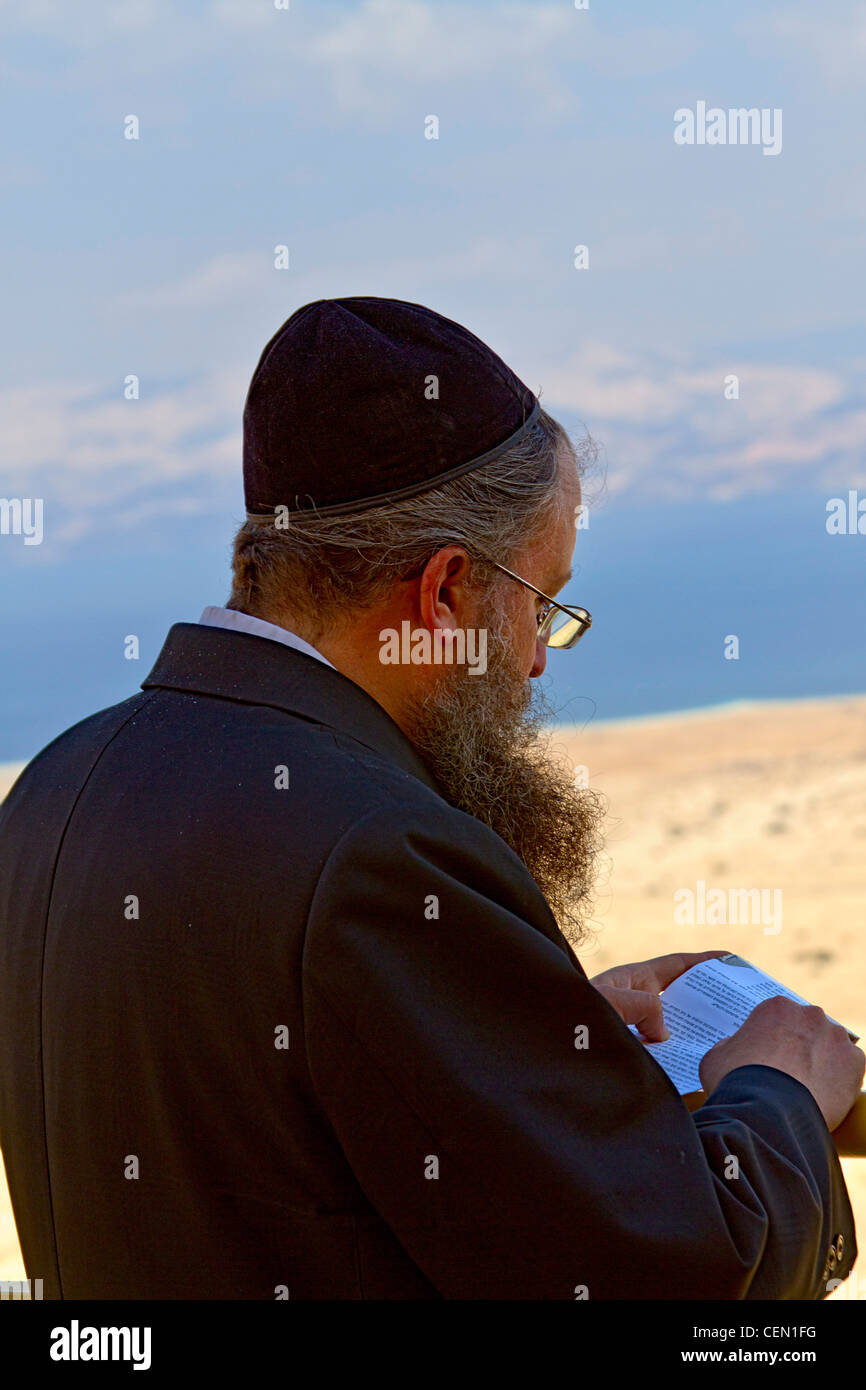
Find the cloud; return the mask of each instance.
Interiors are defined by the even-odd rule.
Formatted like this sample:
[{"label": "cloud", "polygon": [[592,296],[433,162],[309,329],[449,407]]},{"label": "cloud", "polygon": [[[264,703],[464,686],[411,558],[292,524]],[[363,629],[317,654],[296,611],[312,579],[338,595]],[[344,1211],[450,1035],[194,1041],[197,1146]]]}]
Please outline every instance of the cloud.
[{"label": "cloud", "polygon": [[[515,119],[515,101],[522,119],[559,119],[580,109],[578,69],[588,76],[626,80],[680,67],[700,46],[693,32],[665,25],[628,27],[607,34],[591,14],[564,3],[495,4],[424,0],[371,0],[329,8],[298,5],[285,12],[252,0],[208,0],[193,11],[170,0],[88,0],[87,6],[71,6],[64,0],[0,0],[0,35],[37,35],[78,55],[79,65],[69,62],[51,77],[57,84],[105,90],[146,73],[151,94],[155,89],[152,75],[181,67],[194,74],[222,69],[232,92],[308,109],[314,101],[319,123],[360,117],[379,125],[406,104],[442,115],[471,107],[474,122],[502,125]],[[28,50],[21,67],[38,74],[39,64]]]},{"label": "cloud", "polygon": [[[385,262],[377,253],[364,262],[358,254],[350,266],[344,261],[301,268],[303,256],[290,244],[291,269],[277,272],[274,267],[275,236],[263,232],[260,251],[219,254],[205,260],[176,280],[116,292],[111,307],[134,308],[139,315],[155,312],[224,309],[240,299],[247,306],[259,306],[263,317],[271,315],[275,297],[297,309],[313,299],[361,293],[380,294],[385,297],[415,299],[421,286],[442,288],[489,281],[510,286],[519,267],[542,263],[546,248],[538,237],[505,236],[481,233],[451,247],[389,257]],[[279,277],[279,295],[275,295],[275,277]]]},{"label": "cloud", "polygon": [[660,357],[654,361],[632,358],[608,344],[587,342],[566,363],[545,373],[545,395],[562,407],[589,412],[607,420],[630,419],[636,423],[653,424],[686,416],[692,418],[705,408],[714,412],[727,376],[737,375],[740,385],[739,399],[733,402],[749,427],[760,427],[809,416],[842,402],[846,391],[845,383],[835,374],[817,368],[728,361],[705,367],[684,369],[679,363]]},{"label": "cloud", "polygon": [[568,86],[553,70],[549,60],[565,45],[572,48],[579,37],[575,12],[556,5],[482,7],[456,4],[428,4],[421,0],[369,0],[309,37],[304,56],[328,74],[337,103],[343,110],[379,109],[410,88],[423,100],[457,84],[483,85],[491,77],[507,76],[508,87],[529,88],[545,110],[560,112],[575,103]]},{"label": "cloud", "polygon": [[115,299],[116,306],[149,310],[202,308],[207,309],[226,304],[236,297],[247,296],[251,291],[267,289],[269,276],[274,274],[273,255],[266,247],[261,253],[251,252],[219,254],[203,262],[187,275],[178,280],[161,285],[119,292]]},{"label": "cloud", "polygon": [[198,496],[198,510],[204,513],[211,509],[214,485],[241,475],[241,415],[247,378],[223,371],[194,382],[149,393],[145,385],[140,400],[126,401],[121,394],[106,399],[104,383],[62,383],[0,391],[0,434],[5,442],[4,495],[40,498],[64,519],[70,534],[81,534],[113,515],[147,517],[176,510],[181,489],[190,497]]},{"label": "cloud", "polygon": [[[866,479],[862,443],[866,430],[866,406],[858,373],[853,368],[849,378],[813,367],[719,360],[711,366],[686,366],[669,359],[630,359],[608,345],[586,343],[570,360],[543,373],[545,407],[577,417],[597,442],[603,442],[608,463],[608,491],[655,492],[671,498],[703,495],[718,499],[798,487],[813,489],[861,485]],[[739,398],[726,400],[724,386],[728,377],[737,376]]]},{"label": "cloud", "polygon": [[764,55],[784,56],[787,51],[794,61],[808,63],[807,71],[819,69],[829,89],[853,84],[861,88],[866,65],[866,9],[861,0],[848,0],[834,6],[807,4],[791,5],[764,13],[756,12],[735,27],[752,49]]},{"label": "cloud", "polygon": [[[605,450],[608,492],[675,500],[692,497],[721,499],[798,487],[835,493],[841,487],[866,485],[862,445],[866,430],[866,407],[852,366],[851,379],[809,367],[729,361],[692,365],[659,357],[652,362],[631,358],[614,344],[587,343],[564,364],[536,367],[545,406],[571,425],[575,418]],[[228,493],[241,494],[241,417],[249,373],[228,371],[144,393],[138,402],[106,397],[103,382],[66,383],[0,392],[0,431],[6,443],[5,496],[42,497],[52,516],[51,545],[72,544],[103,525],[134,531],[163,517],[204,515],[224,505]],[[739,376],[740,400],[724,399],[723,379],[732,372]]]}]

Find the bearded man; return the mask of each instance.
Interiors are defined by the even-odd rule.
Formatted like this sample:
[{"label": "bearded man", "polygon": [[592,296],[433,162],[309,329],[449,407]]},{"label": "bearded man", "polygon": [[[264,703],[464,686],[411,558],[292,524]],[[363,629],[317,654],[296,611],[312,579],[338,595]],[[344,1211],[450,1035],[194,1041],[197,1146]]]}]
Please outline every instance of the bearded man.
[{"label": "bearded man", "polygon": [[[28,765],[0,812],[0,1131],[25,1266],[51,1299],[821,1299],[831,1250],[834,1278],[844,1278],[856,1255],[852,1212],[830,1130],[852,1104],[866,1059],[819,1011],[772,1000],[705,1060],[706,1105],[693,1116],[641,1040],[664,1036],[659,991],[687,967],[720,951],[668,956],[587,978],[576,953],[589,932],[589,892],[600,841],[600,802],[552,757],[530,682],[544,671],[548,648],[571,650],[592,625],[589,613],[553,600],[569,577],[583,460],[562,428],[498,356],[463,327],[415,303],[363,297],[318,301],[297,311],[264,348],[243,412],[246,519],[235,538],[231,597],[193,623],[176,623],[139,694],[70,728]],[[384,658],[389,632],[424,635],[405,662]],[[451,659],[472,649],[485,663]]]}]

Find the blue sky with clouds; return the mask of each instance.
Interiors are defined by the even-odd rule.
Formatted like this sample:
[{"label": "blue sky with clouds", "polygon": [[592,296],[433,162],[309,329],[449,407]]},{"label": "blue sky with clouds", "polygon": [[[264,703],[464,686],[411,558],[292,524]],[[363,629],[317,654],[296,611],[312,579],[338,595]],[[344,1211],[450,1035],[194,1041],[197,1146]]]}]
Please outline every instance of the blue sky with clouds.
[{"label": "blue sky with clouds", "polygon": [[[8,595],[5,646],[30,653],[9,678],[0,717],[26,705],[35,673],[67,674],[67,689],[25,739],[38,739],[138,685],[122,664],[103,680],[95,654],[81,677],[40,652],[33,626],[50,613],[68,634],[88,618],[97,644],[154,622],[152,661],[168,622],[224,599],[227,544],[241,517],[240,426],[245,389],[263,344],[297,306],[317,297],[377,293],[428,303],[486,339],[578,436],[584,425],[604,448],[599,512],[617,554],[592,541],[598,604],[608,597],[599,576],[633,589],[635,518],[682,535],[682,566],[664,601],[689,605],[697,624],[711,598],[695,599],[696,527],[723,536],[733,516],[782,518],[766,549],[858,623],[863,552],[806,543],[811,517],[820,538],[824,498],[866,485],[866,417],[863,259],[866,177],[862,135],[866,10],[862,3],[753,5],[519,4],[370,0],[358,4],[261,0],[0,1],[0,194],[3,206],[5,332],[0,337],[0,492],[45,498],[45,539],[37,548],[0,535],[0,575]],[[768,157],[759,146],[678,146],[673,139],[675,109],[707,105],[782,109],[782,152]],[[627,698],[609,666],[585,678],[601,714],[729,698],[730,671],[690,682],[688,660],[682,682],[649,699]],[[743,666],[734,696],[761,692]],[[140,377],[140,399],[123,399],[127,374]],[[289,270],[274,269],[274,246],[289,246]],[[575,245],[589,247],[589,269],[574,269]],[[425,140],[425,116],[439,117],[439,140]],[[140,139],[124,139],[124,118],[139,118]],[[739,376],[739,400],[724,399],[727,375]],[[767,596],[767,632],[780,616]]]}]

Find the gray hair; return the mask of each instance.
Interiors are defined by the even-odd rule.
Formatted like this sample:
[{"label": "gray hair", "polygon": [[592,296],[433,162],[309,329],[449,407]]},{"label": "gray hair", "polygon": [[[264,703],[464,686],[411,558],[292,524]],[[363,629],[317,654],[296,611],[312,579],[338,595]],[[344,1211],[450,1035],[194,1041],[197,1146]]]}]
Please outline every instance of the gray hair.
[{"label": "gray hair", "polygon": [[454,543],[464,544],[474,560],[473,571],[481,587],[489,586],[500,573],[482,559],[485,554],[509,566],[517,552],[548,526],[559,502],[557,454],[561,448],[573,449],[564,428],[542,408],[533,427],[515,445],[493,461],[415,497],[350,514],[333,516],[311,512],[281,528],[272,521],[245,521],[235,537],[232,562],[233,586],[227,606],[261,616],[296,611],[319,625],[329,625],[348,610],[372,606],[398,582],[419,575],[435,551]]}]

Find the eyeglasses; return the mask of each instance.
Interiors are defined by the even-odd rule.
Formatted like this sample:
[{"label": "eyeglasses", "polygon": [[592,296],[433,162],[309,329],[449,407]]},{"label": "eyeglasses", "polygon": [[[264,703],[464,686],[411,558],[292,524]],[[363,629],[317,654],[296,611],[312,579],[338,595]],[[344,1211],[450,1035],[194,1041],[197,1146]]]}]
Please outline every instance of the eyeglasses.
[{"label": "eyeglasses", "polygon": [[[538,614],[537,637],[549,647],[561,650],[573,648],[592,625],[591,614],[583,607],[570,608],[563,606],[517,574],[495,561],[491,557],[473,547],[478,555],[490,564],[529,589],[545,601],[545,606]],[[466,541],[460,540],[453,543],[466,546]]]},{"label": "eyeglasses", "polygon": [[574,647],[592,624],[592,618],[588,611],[582,607],[568,608],[558,603],[521,577],[495,561],[489,560],[491,564],[545,600],[546,607],[538,614],[538,638],[551,648],[564,650]]}]

